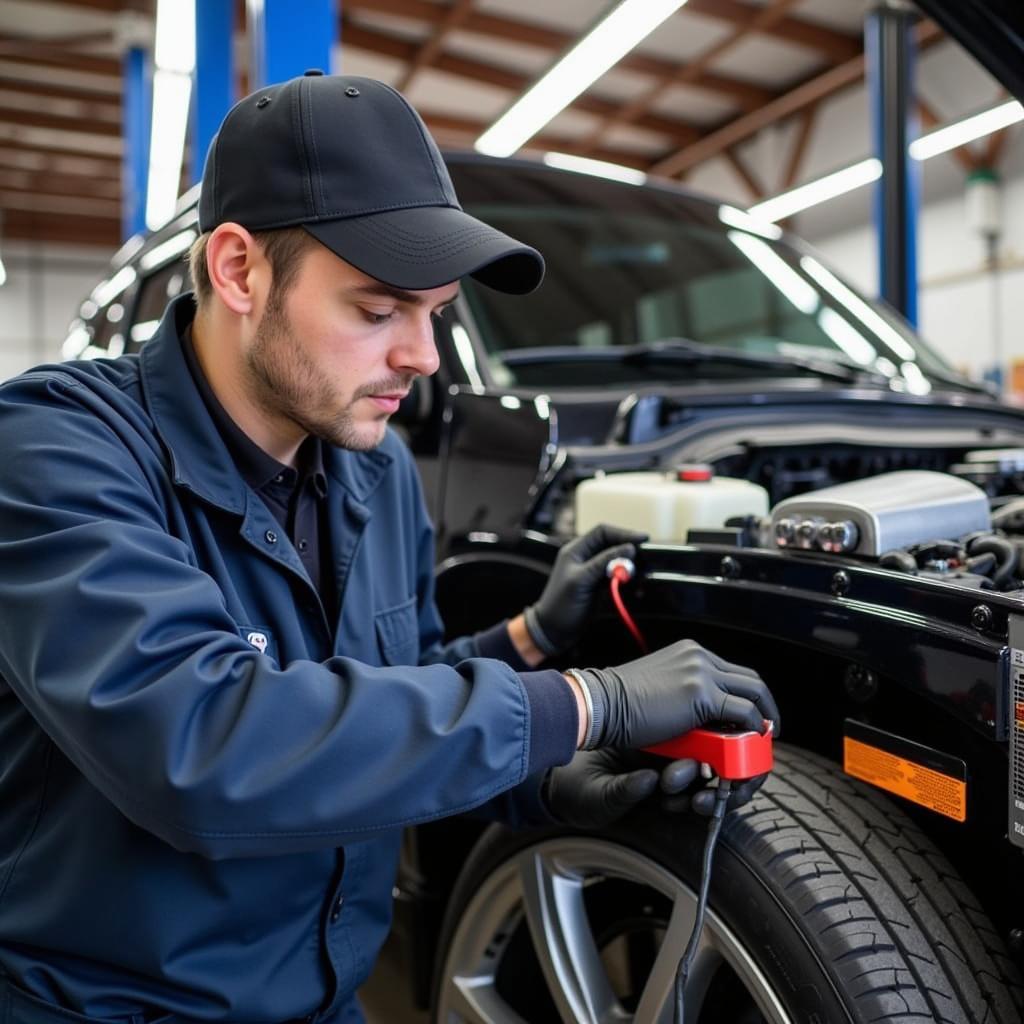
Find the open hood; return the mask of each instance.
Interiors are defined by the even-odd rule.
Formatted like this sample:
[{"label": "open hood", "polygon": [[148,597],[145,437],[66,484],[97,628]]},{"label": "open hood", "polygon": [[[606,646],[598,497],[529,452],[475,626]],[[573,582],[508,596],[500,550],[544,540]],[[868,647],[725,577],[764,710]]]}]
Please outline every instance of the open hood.
[{"label": "open hood", "polygon": [[966,49],[1019,99],[1024,101],[1024,2],[1020,0],[915,0],[918,6]]}]

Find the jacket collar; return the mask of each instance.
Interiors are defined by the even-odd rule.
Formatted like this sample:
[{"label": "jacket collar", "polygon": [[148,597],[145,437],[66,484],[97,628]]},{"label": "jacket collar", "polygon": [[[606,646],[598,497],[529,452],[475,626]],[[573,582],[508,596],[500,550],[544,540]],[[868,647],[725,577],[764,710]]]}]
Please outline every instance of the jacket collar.
[{"label": "jacket collar", "polygon": [[[247,488],[192,378],[182,347],[181,336],[194,317],[196,309],[190,292],[170,301],[156,332],[143,346],[140,356],[140,370],[143,392],[157,432],[170,455],[175,484],[191,490],[210,503],[239,515],[245,515]],[[325,444],[323,456],[327,473],[336,480],[358,501],[365,501],[378,486],[392,460],[391,456],[380,450],[353,452]]]}]

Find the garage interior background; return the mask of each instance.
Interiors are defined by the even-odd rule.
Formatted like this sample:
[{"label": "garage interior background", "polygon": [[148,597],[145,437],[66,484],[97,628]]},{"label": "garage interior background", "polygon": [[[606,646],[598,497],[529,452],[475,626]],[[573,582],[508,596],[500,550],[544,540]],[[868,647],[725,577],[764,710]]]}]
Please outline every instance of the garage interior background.
[{"label": "garage interior background", "polygon": [[[684,185],[746,208],[869,157],[873,150],[870,102],[865,79],[864,24],[877,3],[864,0],[688,0],[519,151],[540,157],[549,152],[584,155],[656,174],[670,168]],[[152,53],[158,0],[0,0],[0,255],[7,280],[0,287],[0,379],[59,354],[69,321],[123,240],[123,175],[131,163],[122,128],[125,106],[136,98],[125,85],[126,52],[133,46]],[[405,91],[443,146],[468,147],[615,4],[600,0],[334,0],[329,70],[377,77]],[[1009,395],[1024,391],[1024,373],[1012,371],[1024,348],[1024,134],[1014,124],[922,163],[917,245],[919,329],[951,362],[977,378],[1000,376]],[[1007,102],[1005,91],[971,57],[923,17],[916,23],[915,109],[924,132]],[[792,215],[785,223],[870,295],[879,292],[872,185],[865,185]],[[276,1],[195,0],[201,6],[220,5],[234,20],[235,97],[248,92],[250,55],[247,21]],[[997,176],[998,207],[987,238],[966,195],[989,170]],[[192,184],[194,163],[187,147],[182,159],[181,190]],[[193,0],[159,0],[180,11]],[[1009,119],[1024,118],[1016,103]]]}]

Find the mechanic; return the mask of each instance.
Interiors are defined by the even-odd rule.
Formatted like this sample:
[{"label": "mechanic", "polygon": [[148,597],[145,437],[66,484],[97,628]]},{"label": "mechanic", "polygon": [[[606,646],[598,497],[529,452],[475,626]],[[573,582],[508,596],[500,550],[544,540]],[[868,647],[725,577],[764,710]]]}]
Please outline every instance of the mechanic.
[{"label": "mechanic", "polygon": [[[6,1022],[122,1021],[351,1022],[363,1020],[355,995],[386,935],[402,827],[474,809],[513,824],[561,821],[599,827],[655,793],[660,775],[615,752],[663,740],[715,718],[759,728],[778,711],[759,676],[685,641],[618,668],[567,673],[534,668],[576,640],[610,557],[631,552],[642,536],[604,527],[563,547],[539,601],[510,621],[445,645],[433,595],[434,540],[411,455],[386,424],[415,377],[437,370],[432,321],[456,296],[462,275],[512,294],[537,288],[544,269],[539,253],[461,212],[441,156],[416,113],[394,90],[368,79],[309,74],[244,98],[226,117],[207,157],[192,264],[194,292],[172,300],[155,335],[138,355],[36,368],[0,385],[0,1019]],[[661,789],[678,794],[693,778],[695,765],[680,761],[661,772]]]}]

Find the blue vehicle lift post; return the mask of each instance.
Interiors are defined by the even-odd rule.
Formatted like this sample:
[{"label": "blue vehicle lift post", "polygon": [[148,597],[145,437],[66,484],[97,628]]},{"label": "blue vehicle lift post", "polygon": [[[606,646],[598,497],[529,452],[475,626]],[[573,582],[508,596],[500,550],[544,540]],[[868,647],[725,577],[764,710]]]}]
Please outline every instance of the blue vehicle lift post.
[{"label": "blue vehicle lift post", "polygon": [[908,144],[917,135],[913,83],[914,45],[912,35],[912,11],[900,0],[882,0],[865,22],[865,48],[876,154],[883,164],[883,174],[875,193],[874,214],[878,245],[881,296],[912,324],[917,324],[917,225],[920,189],[918,164],[909,157]]},{"label": "blue vehicle lift post", "polygon": [[236,100],[234,54],[233,46],[234,4],[231,0],[195,0],[196,56],[193,85],[190,161],[190,180],[193,184],[201,180],[206,155],[211,141],[225,115]]},{"label": "blue vehicle lift post", "polygon": [[124,83],[123,96],[122,215],[122,234],[124,240],[146,230],[145,218],[149,163],[151,108],[152,63],[148,49],[133,45],[125,50],[122,62]]},{"label": "blue vehicle lift post", "polygon": [[326,74],[331,73],[331,50],[338,36],[340,0],[303,0],[302,4],[286,0],[247,0],[246,10],[249,28],[251,83],[252,89],[286,80],[301,74],[310,69],[319,69]]}]

